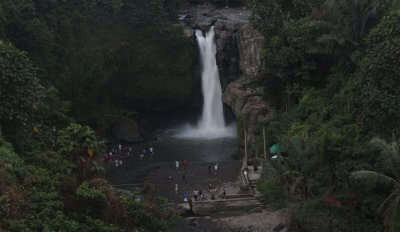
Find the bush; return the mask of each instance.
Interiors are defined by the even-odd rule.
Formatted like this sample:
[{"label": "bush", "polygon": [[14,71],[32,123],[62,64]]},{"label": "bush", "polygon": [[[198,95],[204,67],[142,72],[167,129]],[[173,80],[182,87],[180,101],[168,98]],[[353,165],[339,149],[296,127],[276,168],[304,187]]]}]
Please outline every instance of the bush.
[{"label": "bush", "polygon": [[90,186],[87,182],[83,182],[76,190],[76,194],[80,202],[83,207],[82,207],[87,214],[95,216],[99,216],[103,213],[102,212],[107,204],[107,199],[104,190],[94,187]]},{"label": "bush", "polygon": [[366,217],[366,216],[352,209],[341,207],[336,207],[327,205],[318,200],[306,202],[299,206],[295,209],[293,221],[294,221],[293,226],[296,231],[318,232],[322,231],[353,232],[378,231],[382,231],[382,227],[376,219]]},{"label": "bush", "polygon": [[263,195],[263,200],[269,205],[274,208],[281,208],[285,206],[286,204],[287,193],[286,193],[282,184],[279,178],[277,177],[270,177],[265,179],[261,179],[257,184],[258,189]]}]

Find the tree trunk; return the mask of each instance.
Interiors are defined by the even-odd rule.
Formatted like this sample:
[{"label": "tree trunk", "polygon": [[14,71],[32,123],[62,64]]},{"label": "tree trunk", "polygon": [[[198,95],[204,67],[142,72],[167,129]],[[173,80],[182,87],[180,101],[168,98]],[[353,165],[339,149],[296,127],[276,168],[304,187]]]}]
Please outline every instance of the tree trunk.
[{"label": "tree trunk", "polygon": [[266,160],[267,159],[266,148],[266,138],[265,127],[263,127],[263,138],[264,152],[264,159]]},{"label": "tree trunk", "polygon": [[244,138],[245,152],[245,159],[247,160],[248,155],[247,152],[247,134],[245,126],[244,129]]}]

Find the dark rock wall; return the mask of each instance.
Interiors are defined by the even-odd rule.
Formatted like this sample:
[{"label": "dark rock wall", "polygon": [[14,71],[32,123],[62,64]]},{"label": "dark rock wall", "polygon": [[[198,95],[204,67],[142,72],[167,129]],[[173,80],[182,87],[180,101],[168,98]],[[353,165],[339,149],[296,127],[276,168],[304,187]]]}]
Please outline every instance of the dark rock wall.
[{"label": "dark rock wall", "polygon": [[217,22],[215,25],[217,51],[216,58],[220,76],[221,84],[224,91],[226,86],[231,82],[239,78],[240,74],[239,66],[240,62],[239,56],[238,37],[238,32],[233,28],[228,28],[225,24]]}]

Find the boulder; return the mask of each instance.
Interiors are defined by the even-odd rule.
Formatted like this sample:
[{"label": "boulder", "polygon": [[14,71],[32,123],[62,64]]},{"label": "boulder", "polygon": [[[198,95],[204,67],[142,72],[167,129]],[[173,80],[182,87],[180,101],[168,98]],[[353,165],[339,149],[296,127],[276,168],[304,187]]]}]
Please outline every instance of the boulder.
[{"label": "boulder", "polygon": [[193,38],[194,32],[194,31],[191,27],[185,26],[183,30],[184,34],[185,37],[189,38]]},{"label": "boulder", "polygon": [[142,136],[140,135],[139,128],[137,124],[134,120],[126,118],[121,118],[115,122],[112,128],[112,134],[116,139],[121,140],[127,142],[139,142],[143,140]]}]

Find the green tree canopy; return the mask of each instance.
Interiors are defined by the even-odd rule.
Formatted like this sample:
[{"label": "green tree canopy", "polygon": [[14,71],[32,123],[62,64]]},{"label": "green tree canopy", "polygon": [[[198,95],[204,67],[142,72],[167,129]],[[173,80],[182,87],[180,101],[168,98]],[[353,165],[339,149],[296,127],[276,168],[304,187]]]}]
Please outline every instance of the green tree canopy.
[{"label": "green tree canopy", "polygon": [[43,97],[43,88],[36,75],[36,70],[26,53],[18,50],[14,46],[7,42],[0,41],[0,106],[1,104],[0,113],[0,122],[4,123],[8,121],[16,120],[23,123],[27,122],[31,116],[32,112],[36,111],[38,105]]}]

